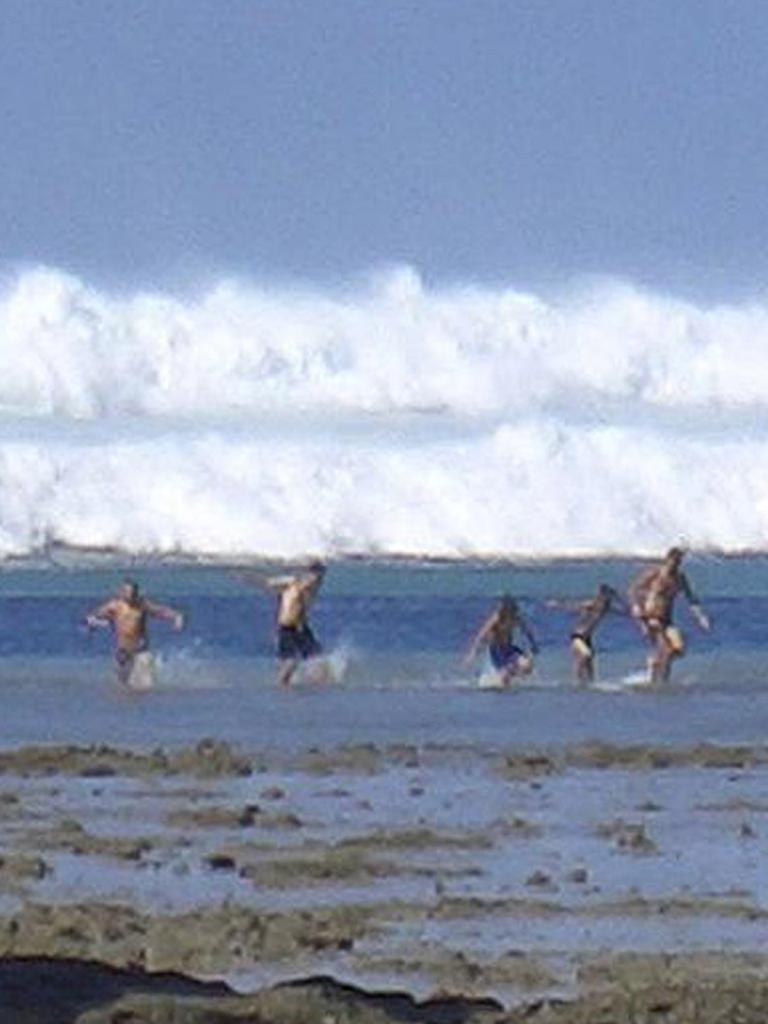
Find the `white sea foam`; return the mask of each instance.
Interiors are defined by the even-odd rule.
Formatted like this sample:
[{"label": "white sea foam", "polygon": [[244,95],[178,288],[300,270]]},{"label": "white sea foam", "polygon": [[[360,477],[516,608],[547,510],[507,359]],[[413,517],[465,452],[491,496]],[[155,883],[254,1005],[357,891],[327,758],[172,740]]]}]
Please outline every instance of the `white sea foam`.
[{"label": "white sea foam", "polygon": [[54,270],[40,269],[11,276],[0,297],[0,554],[24,553],[51,542],[142,551],[296,556],[309,552],[399,553],[436,556],[551,555],[651,551],[678,539],[728,550],[768,546],[768,304],[707,308],[607,282],[553,299],[497,288],[427,289],[411,269],[396,270],[344,291],[268,288],[226,281],[195,297],[153,294],[110,295]]}]

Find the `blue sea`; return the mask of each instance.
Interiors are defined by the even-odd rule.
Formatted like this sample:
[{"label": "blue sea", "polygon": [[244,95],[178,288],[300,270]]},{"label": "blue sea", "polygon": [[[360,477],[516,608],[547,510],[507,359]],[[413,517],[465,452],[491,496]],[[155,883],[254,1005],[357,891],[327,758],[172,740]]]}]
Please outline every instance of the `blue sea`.
[{"label": "blue sea", "polygon": [[[550,743],[591,735],[666,740],[757,738],[765,736],[766,556],[740,553],[768,551],[768,317],[762,304],[708,305],[613,279],[533,293],[510,283],[431,285],[407,266],[337,284],[273,283],[222,277],[193,290],[164,291],[101,287],[56,268],[31,266],[6,275],[0,291],[0,670],[6,702],[0,726],[2,744],[49,740],[144,743],[181,742],[204,733],[262,744],[412,738]],[[633,685],[647,654],[632,623],[613,617],[598,634],[600,687],[585,693],[573,688],[568,653],[569,615],[546,607],[548,598],[591,596],[603,580],[623,590],[645,560],[682,541],[699,553],[690,559],[690,577],[716,622],[711,636],[690,629],[690,654],[675,670],[670,691],[650,694]],[[271,599],[237,580],[238,564],[303,564],[314,555],[332,566],[315,612],[316,630],[342,672],[336,685],[276,691]],[[153,643],[161,661],[157,690],[141,700],[118,692],[111,678],[109,636],[80,628],[85,611],[116,591],[125,570],[136,576],[149,595],[185,610],[189,628],[178,637],[158,622]],[[477,693],[476,677],[460,665],[471,637],[502,591],[518,596],[542,644],[535,675],[513,694]]]},{"label": "blue sea", "polygon": [[[609,616],[598,630],[598,681],[586,691],[573,683],[568,646],[572,614],[546,606],[550,598],[589,597],[603,580],[622,590],[646,563],[635,560],[528,563],[459,563],[352,560],[332,563],[313,615],[314,628],[341,673],[334,683],[301,682],[287,692],[276,687],[273,597],[240,580],[238,567],[129,560],[92,564],[38,562],[5,569],[0,576],[0,685],[5,704],[0,723],[0,747],[46,742],[104,743],[148,747],[189,743],[207,735],[249,747],[291,749],[352,743],[443,743],[488,746],[556,746],[594,738],[630,743],[759,742],[768,732],[768,558],[690,557],[687,572],[715,626],[709,635],[700,632],[680,601],[677,618],[689,637],[689,655],[675,666],[671,683],[657,692],[637,685],[647,652],[636,626],[624,616]],[[138,580],[147,595],[185,611],[188,628],[178,634],[161,621],[152,624],[152,639],[159,665],[156,689],[146,694],[129,694],[114,681],[109,631],[86,631],[84,614],[116,591],[126,573]],[[533,676],[507,693],[478,690],[482,658],[474,670],[461,665],[472,636],[504,590],[517,595],[542,647]]]},{"label": "blue sea", "polygon": [[[95,778],[54,754],[49,773],[27,775],[23,761],[1,783],[38,826],[75,821],[96,836],[151,836],[150,849],[137,861],[45,849],[50,871],[24,898],[36,903],[127,904],[153,914],[239,906],[260,913],[365,904],[384,926],[358,949],[221,964],[221,974],[242,991],[309,972],[330,974],[357,984],[402,988],[406,981],[392,963],[423,964],[424,949],[486,962],[513,946],[554,965],[557,983],[545,982],[546,994],[571,992],[578,958],[611,950],[636,953],[759,952],[765,948],[765,767],[758,755],[728,753],[720,765],[690,752],[701,743],[763,746],[768,730],[767,559],[690,556],[687,571],[715,625],[711,634],[700,634],[681,603],[678,620],[690,638],[689,655],[675,666],[670,684],[655,691],[636,684],[647,653],[636,626],[620,615],[605,620],[598,633],[599,679],[588,689],[574,684],[569,659],[570,614],[548,607],[548,599],[589,596],[603,580],[622,590],[645,562],[630,560],[519,563],[335,560],[313,610],[313,623],[331,657],[346,670],[337,682],[278,687],[273,646],[274,598],[242,582],[239,567],[127,559],[89,562],[69,552],[58,560],[6,568],[0,576],[0,750],[42,743],[93,745],[107,769]],[[83,630],[83,615],[118,587],[128,572],[150,596],[185,611],[189,624],[181,634],[156,621],[151,635],[159,666],[156,689],[140,694],[121,688],[114,676],[109,632]],[[241,871],[213,871],[208,859],[223,850],[237,857],[307,858],[349,839],[378,845],[387,836],[405,836],[392,878],[297,878],[289,885],[254,882]],[[482,661],[471,671],[461,664],[473,633],[504,590],[517,595],[542,645],[534,674],[517,688],[494,692],[477,687]],[[131,777],[111,773],[109,748],[216,750],[201,740],[229,743],[253,762],[253,774],[207,779],[167,774]],[[558,753],[593,740],[640,747],[636,765],[612,757],[582,767],[517,774],[504,768],[534,752]],[[435,977],[419,966],[406,983],[421,995],[434,991]],[[532,996],[500,981],[488,988],[510,1003]],[[25,900],[10,891],[0,895],[0,911],[22,914]],[[653,855],[620,845],[626,831],[647,837]],[[689,751],[677,764],[643,754],[660,747]],[[10,826],[5,842],[21,834],[33,850],[46,834]],[[255,832],[238,824],[244,806],[260,808]],[[457,916],[441,914],[442,899],[456,898],[466,909]],[[434,836],[434,847],[410,849],[407,837]],[[232,817],[206,824],[205,813],[223,810]],[[398,915],[404,901],[416,908],[415,921]],[[543,876],[546,896],[530,886]],[[573,882],[577,867],[589,884]]]}]

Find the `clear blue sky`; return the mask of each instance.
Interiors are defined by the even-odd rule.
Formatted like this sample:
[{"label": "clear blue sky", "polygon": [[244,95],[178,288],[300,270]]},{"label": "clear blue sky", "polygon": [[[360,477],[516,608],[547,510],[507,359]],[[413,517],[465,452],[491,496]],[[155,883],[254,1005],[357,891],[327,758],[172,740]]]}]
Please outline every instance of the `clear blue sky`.
[{"label": "clear blue sky", "polygon": [[0,22],[0,261],[38,261],[120,280],[150,280],[190,270],[326,279],[393,262],[411,262],[432,279],[471,279],[523,284],[589,273],[616,273],[675,288],[762,289],[768,277],[768,4],[761,0],[150,0],[1,0]]}]

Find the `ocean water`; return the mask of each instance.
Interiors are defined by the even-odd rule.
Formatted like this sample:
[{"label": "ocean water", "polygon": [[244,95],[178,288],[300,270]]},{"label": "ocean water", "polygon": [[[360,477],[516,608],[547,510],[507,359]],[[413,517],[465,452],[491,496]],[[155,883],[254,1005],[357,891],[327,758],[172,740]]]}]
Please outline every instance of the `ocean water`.
[{"label": "ocean water", "polygon": [[616,281],[581,283],[545,295],[502,285],[429,286],[407,266],[334,287],[221,280],[193,290],[129,292],[95,286],[52,268],[32,268],[6,275],[0,288],[0,556],[23,556],[57,545],[118,550],[144,556],[178,554],[297,558],[310,553],[336,557],[536,558],[652,554],[683,538],[700,550],[765,550],[768,539],[768,306],[760,302],[706,306]]},{"label": "ocean water", "polygon": [[[333,685],[304,682],[288,690],[277,687],[273,649],[274,598],[241,582],[237,565],[184,564],[116,557],[104,561],[61,552],[58,559],[5,567],[0,574],[0,750],[33,743],[96,744],[147,750],[194,745],[205,737],[234,744],[258,765],[253,776],[214,778],[5,774],[0,787],[13,795],[5,843],[40,844],[50,871],[23,895],[36,904],[114,902],[153,914],[241,906],[263,913],[370,905],[375,930],[347,951],[308,951],[299,957],[238,959],[223,974],[243,992],[300,974],[328,973],[356,984],[434,993],[437,977],[425,965],[425,950],[485,962],[515,948],[557,964],[555,992],[571,991],[574,958],[605,952],[762,951],[765,947],[765,769],[737,761],[706,769],[694,760],[669,768],[581,767],[518,778],[503,770],[504,754],[516,749],[553,751],[591,740],[681,748],[702,743],[764,745],[768,729],[768,575],[765,557],[689,557],[689,574],[716,627],[706,636],[678,609],[692,646],[665,689],[650,691],[631,682],[647,654],[635,625],[614,615],[599,629],[599,683],[582,689],[572,681],[568,654],[569,614],[546,606],[548,598],[589,596],[602,580],[623,589],[643,563],[633,559],[488,563],[368,560],[332,561],[312,615],[319,637],[347,671]],[[82,630],[83,614],[118,587],[126,571],[138,579],[148,595],[184,610],[189,627],[178,634],[163,622],[153,623],[152,642],[160,661],[157,688],[141,695],[121,689],[113,675],[108,632]],[[483,691],[461,661],[472,634],[503,589],[517,594],[542,646],[535,674],[520,687],[506,692]],[[329,873],[317,876],[299,866],[347,841],[365,842],[395,869],[390,876]],[[147,846],[139,859],[86,854],[67,846],[65,823],[75,820],[93,837],[140,837]],[[641,827],[655,846],[653,855],[622,849],[614,829]],[[226,850],[258,873],[212,870],[207,859]],[[487,988],[509,1004],[532,996],[499,980]],[[24,913],[23,897],[11,890],[0,894],[0,912]],[[270,881],[269,862],[285,865],[298,863],[293,880]],[[253,829],[236,824],[244,807],[257,805],[262,813]],[[57,823],[65,833],[64,847],[43,845]],[[464,901],[464,911],[440,913],[442,901]],[[418,910],[414,921],[400,912],[403,902]],[[548,884],[539,890],[530,880],[543,872]],[[585,872],[589,884],[576,884],[573,869]],[[205,812],[232,815],[206,822]]]},{"label": "ocean water", "polygon": [[[49,740],[140,743],[185,742],[209,734],[255,745],[371,741],[560,743],[595,735],[628,740],[762,739],[766,733],[766,558],[768,547],[768,305],[705,306],[615,281],[579,283],[545,295],[500,285],[430,286],[407,266],[332,287],[222,280],[194,290],[129,292],[96,286],[49,267],[7,273],[0,292],[0,684],[6,700],[0,730],[2,744]],[[682,540],[692,545],[691,575],[716,622],[711,636],[696,635],[668,693],[650,694],[630,685],[647,655],[633,624],[615,617],[599,636],[601,689],[580,693],[572,686],[568,650],[569,616],[546,607],[548,597],[590,596],[602,580],[624,589],[644,558]],[[303,560],[321,554],[333,567],[316,610],[316,628],[343,674],[332,687],[276,691],[270,599],[237,580],[237,565]],[[157,624],[160,686],[143,701],[119,693],[111,677],[109,636],[81,629],[84,612],[115,589],[127,568],[151,594],[185,609],[190,627],[179,636]],[[519,596],[543,646],[534,678],[515,694],[482,694],[460,660],[472,634],[502,590]]]},{"label": "ocean water", "polygon": [[[114,560],[104,564],[18,565],[0,573],[0,691],[5,701],[0,723],[0,747],[36,742],[105,743],[147,747],[192,743],[207,735],[253,749],[294,749],[355,743],[463,744],[487,748],[558,746],[596,738],[621,743],[763,742],[768,731],[768,560],[758,556],[723,559],[691,556],[689,574],[715,624],[711,634],[700,633],[681,603],[678,616],[690,639],[690,654],[675,666],[671,685],[656,693],[634,684],[648,653],[635,625],[625,617],[611,615],[598,631],[598,683],[585,691],[572,681],[568,644],[571,614],[546,606],[548,598],[590,596],[602,580],[623,589],[644,563],[625,560],[515,564],[354,561],[332,563],[312,617],[317,633],[343,674],[333,685],[304,682],[287,692],[276,687],[273,647],[273,597],[241,581],[237,567]],[[153,646],[159,658],[158,686],[151,694],[127,694],[113,679],[109,632],[83,629],[85,612],[115,591],[126,571],[137,578],[148,595],[184,610],[189,622],[184,632],[176,633],[161,621],[152,625]],[[533,677],[511,692],[483,692],[476,686],[483,659],[471,670],[461,664],[473,633],[503,590],[517,594],[542,646]]]}]

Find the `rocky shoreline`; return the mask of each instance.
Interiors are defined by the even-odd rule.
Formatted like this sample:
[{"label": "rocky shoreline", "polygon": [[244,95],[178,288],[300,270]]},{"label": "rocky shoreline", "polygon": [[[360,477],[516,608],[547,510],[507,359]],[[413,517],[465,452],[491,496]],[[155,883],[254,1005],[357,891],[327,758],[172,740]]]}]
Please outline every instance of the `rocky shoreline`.
[{"label": "rocky shoreline", "polygon": [[618,747],[595,743],[558,751],[364,745],[287,752],[241,751],[207,738],[189,749],[141,751],[107,747],[45,746],[0,752],[0,1021],[150,1024],[237,1020],[273,1024],[377,1024],[381,1022],[596,1024],[631,1021],[763,1024],[768,1017],[768,894],[762,881],[766,850],[768,747],[700,745],[692,748]]},{"label": "rocky shoreline", "polygon": [[1,1020],[20,1024],[225,1024],[229,1021],[256,1024],[462,1024],[622,1024],[735,1024],[763,1024],[768,1014],[768,976],[764,962],[761,970],[724,957],[716,968],[669,958],[632,965],[605,963],[602,969],[612,975],[611,983],[572,999],[538,1000],[508,1011],[495,999],[446,994],[419,1001],[406,991],[371,991],[319,975],[273,986],[251,995],[239,996],[220,983],[200,982],[175,973],[149,973],[136,969],[117,969],[90,961],[38,959],[0,959]]}]

